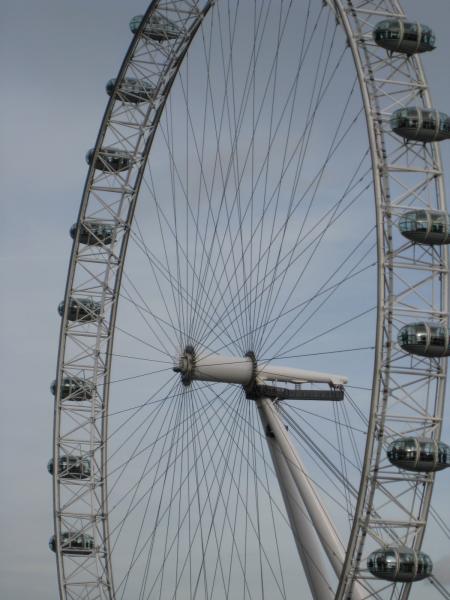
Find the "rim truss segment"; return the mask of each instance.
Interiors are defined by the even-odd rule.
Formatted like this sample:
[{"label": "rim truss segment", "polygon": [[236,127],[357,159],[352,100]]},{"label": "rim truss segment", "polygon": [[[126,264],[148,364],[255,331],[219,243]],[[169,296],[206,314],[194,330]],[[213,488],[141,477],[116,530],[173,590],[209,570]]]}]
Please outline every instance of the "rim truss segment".
[{"label": "rim truss segment", "polygon": [[[352,585],[360,576],[367,577],[365,560],[372,546],[405,545],[420,551],[425,531],[435,474],[419,474],[413,478],[405,472],[393,468],[386,462],[386,444],[394,438],[411,434],[439,440],[443,413],[447,364],[445,359],[411,357],[398,350],[396,334],[403,325],[421,318],[436,321],[448,328],[448,255],[446,246],[416,247],[397,234],[398,219],[411,207],[447,211],[441,159],[438,145],[407,144],[390,131],[390,114],[398,108],[409,106],[433,107],[419,56],[394,55],[390,57],[373,42],[373,30],[381,18],[406,18],[397,0],[372,1],[348,0],[346,5],[333,1],[338,17],[347,31],[366,104],[366,114],[372,154],[377,211],[378,245],[378,321],[371,415],[368,432],[364,466],[352,533],[336,599],[351,598]],[[384,593],[395,586],[401,598],[407,599],[412,583],[387,585],[384,580],[381,586]]]},{"label": "rim truss segment", "polygon": [[[193,2],[186,0],[167,2],[154,0],[150,5],[125,57],[108,104],[93,152],[77,223],[97,221],[112,226],[112,238],[109,244],[101,243],[94,246],[79,244],[79,232],[75,235],[65,294],[65,308],[62,320],[56,384],[54,447],[54,496],[55,538],[60,595],[62,599],[115,598],[112,570],[110,559],[106,471],[108,427],[107,420],[111,361],[115,320],[123,265],[134,208],[147,158],[160,116],[181,62],[196,32],[213,1]],[[91,458],[91,479],[68,483],[58,475],[59,457],[75,453]],[[61,399],[61,383],[65,378],[82,376],[96,392],[88,408]],[[68,321],[68,299],[87,295],[101,304],[101,317],[90,324]],[[145,36],[144,27],[156,10],[165,15],[178,27],[181,35],[162,44]],[[76,529],[94,538],[94,551],[81,557],[64,554],[61,550],[62,532]],[[123,105],[120,101],[120,87],[127,78],[144,80],[153,93],[150,102]],[[102,148],[127,154],[131,168],[95,170],[102,159]]]}]

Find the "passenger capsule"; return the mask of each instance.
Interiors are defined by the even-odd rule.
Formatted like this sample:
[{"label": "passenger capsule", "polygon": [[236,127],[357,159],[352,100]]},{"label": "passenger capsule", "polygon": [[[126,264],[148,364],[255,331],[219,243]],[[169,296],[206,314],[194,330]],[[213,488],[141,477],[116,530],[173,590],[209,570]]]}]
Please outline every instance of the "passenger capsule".
[{"label": "passenger capsule", "polygon": [[411,437],[397,439],[390,443],[387,449],[387,455],[390,462],[395,466],[408,471],[421,472],[433,472],[442,470],[450,466],[450,447],[442,442],[430,439],[422,439]]},{"label": "passenger capsule", "polygon": [[[68,301],[68,306],[67,317],[69,321],[77,321],[86,323],[96,321],[99,319],[101,312],[101,304],[89,298],[75,298],[71,297]],[[58,312],[62,317],[64,314],[65,303],[63,300],[58,307]]]},{"label": "passenger capsule", "polygon": [[398,342],[402,349],[411,354],[428,357],[437,357],[450,356],[449,339],[449,333],[448,329],[438,323],[417,322],[405,326],[401,328],[398,334]]},{"label": "passenger capsule", "polygon": [[[94,549],[94,540],[92,536],[85,533],[77,532],[61,532],[61,549],[62,553],[72,555],[91,555]],[[56,536],[54,535],[50,538],[49,545],[50,549],[54,552],[56,552]]]},{"label": "passenger capsule", "polygon": [[431,575],[433,566],[430,558],[427,554],[404,547],[388,547],[386,548],[377,550],[371,553],[367,560],[367,566],[370,572],[377,578],[395,582],[410,582],[419,581]]},{"label": "passenger capsule", "polygon": [[[60,395],[61,399],[73,401],[83,401],[92,399],[95,391],[94,385],[90,382],[80,378],[74,377],[63,377],[61,384],[61,388]],[[51,385],[50,389],[52,394],[56,396],[57,387],[56,386],[56,380],[54,380]]]},{"label": "passenger capsule", "polygon": [[426,210],[420,209],[405,212],[399,220],[399,230],[403,236],[412,241],[420,244],[433,245],[450,244],[450,226],[449,215],[442,211]]},{"label": "passenger capsule", "polygon": [[398,19],[382,20],[377,24],[373,32],[373,37],[376,44],[390,52],[397,52],[409,55],[431,51],[436,47],[436,40],[433,31],[427,26],[419,23],[407,22]]},{"label": "passenger capsule", "polygon": [[[85,457],[71,455],[67,456],[64,455],[58,458],[58,473],[61,478],[75,480],[88,479],[91,473],[91,464],[89,459]],[[54,461],[53,458],[48,461],[47,468],[48,472],[53,476],[54,470]]]},{"label": "passenger capsule", "polygon": [[[113,236],[113,227],[108,224],[86,221],[80,224],[79,239],[79,243],[87,245],[107,245],[111,244]],[[73,239],[76,238],[78,227],[78,223],[74,223],[70,229],[70,234]]]},{"label": "passenger capsule", "polygon": [[[118,98],[124,102],[137,104],[145,102],[153,102],[155,98],[155,87],[138,79],[130,78],[125,78],[121,83],[117,92]],[[112,96],[116,85],[116,79],[110,79],[106,85],[106,91],[109,96]]]},{"label": "passenger capsule", "polygon": [[407,140],[422,142],[424,143],[442,141],[450,138],[450,117],[433,109],[427,109],[419,107],[407,107],[396,110],[391,116],[390,123],[393,132]]},{"label": "passenger capsule", "polygon": [[[94,164],[95,169],[104,171],[105,172],[121,172],[129,169],[132,162],[132,157],[128,152],[118,149],[105,147],[100,149]],[[93,148],[86,153],[86,162],[90,165],[92,164],[94,159],[95,149]]]},{"label": "passenger capsule", "polygon": [[[143,31],[143,36],[147,39],[151,39],[160,42],[167,40],[178,38],[181,32],[180,28],[167,18],[160,14],[155,13],[150,16],[149,20],[145,25]],[[130,22],[130,29],[133,34],[136,34],[140,26],[143,19],[143,15],[137,15],[132,18]]]}]

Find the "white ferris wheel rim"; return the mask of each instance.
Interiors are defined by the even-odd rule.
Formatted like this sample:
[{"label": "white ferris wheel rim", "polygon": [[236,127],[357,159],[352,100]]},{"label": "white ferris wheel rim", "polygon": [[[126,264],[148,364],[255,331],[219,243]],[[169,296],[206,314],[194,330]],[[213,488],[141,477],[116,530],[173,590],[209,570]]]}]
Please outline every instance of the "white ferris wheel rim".
[{"label": "white ferris wheel rim", "polygon": [[[386,193],[394,169],[389,169],[390,156],[399,157],[397,148],[380,156],[380,149],[385,149],[387,115],[382,100],[375,97],[376,78],[372,79],[374,59],[367,32],[374,22],[370,10],[347,7],[344,2],[330,1],[329,5],[346,35],[355,61],[367,122],[374,180],[378,234],[378,289],[377,310],[378,318],[371,414],[368,429],[366,453],[352,534],[349,542],[344,572],[335,598],[344,598],[353,580],[364,579],[359,561],[367,532],[371,526],[371,518],[381,480],[377,467],[382,461],[383,440],[380,433],[389,414],[385,401],[392,388],[391,363],[394,343],[392,329],[392,321],[408,322],[408,312],[397,313],[393,291],[389,296],[389,287],[397,276],[397,263],[386,258],[386,232],[392,230],[392,209],[386,205]],[[133,62],[138,60],[143,43],[155,47],[149,54],[158,52],[158,42],[146,40],[145,24],[157,10],[176,15],[185,28],[186,34],[177,46],[177,61],[168,53],[163,77],[158,76],[161,103],[140,116],[151,123],[141,139],[134,138],[131,143],[135,179],[109,173],[121,181],[122,191],[129,200],[142,185],[145,167],[155,133],[183,57],[188,53],[191,42],[199,31],[214,2],[159,2],[155,0],[150,6],[129,50],[116,80],[95,147],[84,193],[78,223],[89,222],[90,202],[104,202],[104,192],[96,180],[94,165],[105,146],[104,141],[115,124],[115,111],[121,100],[120,84],[137,71]],[[102,314],[109,314],[108,319],[97,322],[95,334],[91,335],[96,353],[92,365],[81,370],[105,378],[101,400],[95,409],[96,420],[100,417],[101,426],[97,434],[90,432],[95,448],[89,451],[92,458],[97,452],[101,457],[96,467],[102,475],[91,488],[90,515],[95,519],[99,512],[96,502],[102,509],[102,520],[94,526],[99,538],[100,551],[96,553],[97,571],[101,573],[98,584],[98,597],[116,598],[112,577],[111,553],[108,517],[108,493],[106,488],[108,424],[108,403],[113,339],[124,259],[128,241],[128,224],[133,218],[134,200],[129,203],[126,220],[123,205],[112,221],[122,229],[117,239],[116,256],[105,245],[100,249],[108,255],[98,298]],[[82,269],[86,270],[79,233],[75,239],[67,285],[62,323],[55,403],[54,465],[67,447],[67,431],[60,425],[65,414],[78,411],[75,407],[67,409],[61,396],[61,384],[65,374],[80,372],[80,366],[92,352],[79,351],[80,363],[74,367],[74,353],[69,348],[78,334],[68,319],[69,298],[80,297],[80,288],[76,289],[77,273]],[[55,468],[54,481],[54,503],[57,558],[61,598],[90,598],[93,589],[70,597],[70,570],[66,563],[68,559],[61,550],[61,534],[70,529],[71,514],[62,489],[66,485]],[[439,438],[445,387],[445,363],[440,359],[440,375],[430,379],[429,385],[434,386],[434,399],[429,417],[433,422],[432,429],[426,426],[428,414],[421,424],[435,439]],[[423,159],[433,162],[435,182],[428,182],[427,192],[434,187],[432,207],[443,210],[445,203],[439,152],[435,144],[432,153]],[[447,275],[430,267],[429,277],[434,287],[439,276],[440,286],[436,303],[429,312],[447,323]],[[431,497],[433,478],[427,478],[418,514],[426,519]],[[425,528],[423,523],[409,539],[412,547],[420,551]],[[399,210],[418,194],[409,185],[409,193],[403,192],[403,204],[394,201],[394,212]],[[397,1],[385,0],[387,14],[404,16]],[[397,522],[384,524],[379,516],[377,526],[382,529],[386,526],[387,538],[392,540],[392,528],[401,527]],[[412,56],[411,71],[425,82],[420,62]],[[428,91],[421,86],[421,100],[426,108],[431,106]],[[402,589],[403,599],[409,594],[410,584],[396,584]],[[423,486],[424,480],[418,476],[408,485]],[[417,78],[412,89],[411,96],[418,98]],[[410,376],[415,376],[420,369],[415,364]],[[412,507],[407,518],[410,526],[413,521]],[[430,166],[414,167],[419,174]],[[443,249],[440,260],[446,265],[446,253]],[[120,205],[115,195],[112,207]],[[78,514],[74,522],[82,522]],[[104,285],[113,280],[115,285]]]}]

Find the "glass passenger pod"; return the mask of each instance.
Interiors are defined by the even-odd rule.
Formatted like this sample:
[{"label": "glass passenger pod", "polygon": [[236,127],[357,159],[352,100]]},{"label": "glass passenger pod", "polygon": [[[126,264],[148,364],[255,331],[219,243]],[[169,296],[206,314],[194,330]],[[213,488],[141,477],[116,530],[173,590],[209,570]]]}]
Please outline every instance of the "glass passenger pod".
[{"label": "glass passenger pod", "polygon": [[433,323],[420,322],[407,325],[401,328],[398,334],[398,342],[402,349],[411,354],[427,357],[437,357],[450,356],[449,341],[449,330],[445,327],[438,323]]},{"label": "glass passenger pod", "polygon": [[[145,102],[153,102],[155,98],[155,87],[138,79],[130,78],[125,78],[121,83],[117,92],[118,98],[124,102],[137,104]],[[113,95],[117,80],[115,78],[109,80],[106,85],[106,91],[109,96]]]},{"label": "glass passenger pod", "polygon": [[[67,317],[69,321],[75,321],[87,323],[98,321],[101,314],[101,304],[89,298],[75,298],[71,297],[68,301]],[[61,317],[64,315],[65,302],[63,300],[58,307],[58,311]]]},{"label": "glass passenger pod", "polygon": [[[90,477],[91,473],[91,464],[89,459],[85,457],[71,455],[67,456],[64,455],[58,458],[58,472],[60,477],[65,479],[76,480],[86,479]],[[47,468],[48,472],[53,476],[54,470],[54,460],[53,458],[48,461]]]},{"label": "glass passenger pod", "polygon": [[95,169],[107,172],[111,172],[115,173],[125,171],[129,169],[132,163],[132,156],[128,152],[114,148],[105,147],[100,149],[95,162],[94,159],[95,149],[91,148],[86,155],[86,162],[90,165],[94,162]]},{"label": "glass passenger pod", "polygon": [[379,22],[376,26],[373,32],[373,38],[376,44],[385,49],[390,53],[397,52],[409,55],[431,51],[436,48],[436,39],[434,34],[430,27],[414,22],[406,22],[400,19],[391,19]]},{"label": "glass passenger pod", "polygon": [[[80,224],[79,241],[81,244],[90,245],[107,245],[111,244],[113,236],[113,228],[111,225],[102,223],[85,221],[86,222]],[[76,238],[78,227],[78,223],[74,223],[70,229],[70,234],[73,240]]]},{"label": "glass passenger pod", "polygon": [[[74,377],[63,377],[61,384],[60,397],[63,399],[73,401],[83,401],[92,399],[95,391],[94,385],[92,383],[80,378]],[[50,389],[52,394],[56,397],[56,380],[54,380],[51,385]]]},{"label": "glass passenger pod", "polygon": [[426,143],[442,141],[450,138],[450,117],[433,109],[428,109],[420,107],[406,107],[394,111],[391,116],[390,123],[392,131],[406,140],[415,141]]},{"label": "glass passenger pod", "polygon": [[422,439],[411,437],[406,437],[397,439],[390,443],[387,449],[387,457],[391,463],[401,469],[417,472],[434,472],[442,470],[450,466],[450,447],[445,443],[430,439]]},{"label": "glass passenger pod", "polygon": [[[63,554],[78,555],[86,556],[92,554],[94,550],[94,541],[93,537],[85,533],[75,532],[61,532],[61,550]],[[50,549],[54,552],[56,552],[56,536],[54,535],[50,538],[49,545]]]},{"label": "glass passenger pod", "polygon": [[404,547],[388,547],[386,548],[377,550],[371,553],[367,560],[367,566],[372,575],[380,579],[396,582],[412,582],[422,580],[431,575],[433,566],[430,558],[427,554]]},{"label": "glass passenger pod", "polygon": [[399,229],[402,235],[413,242],[431,245],[450,244],[450,228],[449,215],[442,211],[425,210],[421,209],[419,210],[412,210],[404,213],[399,220]]},{"label": "glass passenger pod", "polygon": [[[179,37],[181,33],[181,29],[166,17],[159,13],[153,13],[144,27],[143,32],[143,37],[149,39],[160,42],[167,40],[175,39]],[[132,18],[130,22],[130,29],[133,34],[136,34],[143,20],[143,15],[137,15]]]}]

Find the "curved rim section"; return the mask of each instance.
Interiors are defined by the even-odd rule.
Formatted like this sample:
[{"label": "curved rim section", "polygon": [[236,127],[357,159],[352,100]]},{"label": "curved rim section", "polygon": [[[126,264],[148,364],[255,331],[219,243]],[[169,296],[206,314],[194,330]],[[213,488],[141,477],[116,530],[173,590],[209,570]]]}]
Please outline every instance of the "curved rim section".
[{"label": "curved rim section", "polygon": [[[185,54],[214,1],[152,1],[131,44],[121,68],[98,135],[82,199],[66,287],[64,313],[62,317],[55,400],[53,486],[57,564],[61,599],[69,598],[72,584],[78,598],[115,597],[110,558],[106,477],[109,385],[117,305],[130,229],[146,163],[159,120]],[[446,210],[445,194],[438,146],[406,145],[389,130],[389,115],[396,108],[417,103],[427,108],[432,106],[421,64],[417,57],[387,56],[372,43],[371,32],[377,21],[386,16],[405,17],[396,0],[358,3],[326,0],[346,33],[355,61],[366,114],[373,169],[378,231],[378,317],[372,400],[365,455],[357,507],[343,571],[336,598],[349,598],[355,581],[368,578],[364,559],[375,546],[404,545],[421,549],[431,497],[434,475],[418,474],[415,478],[387,465],[384,450],[394,437],[414,433],[438,440],[440,436],[445,389],[446,359],[410,358],[396,346],[395,331],[418,316],[438,320],[448,326],[448,263],[446,247],[427,248],[416,261],[414,245],[399,237],[394,224],[406,209],[418,206]],[[61,534],[75,523],[80,531],[92,530],[92,521],[71,511],[82,495],[90,507],[96,538],[95,566],[65,565]],[[150,101],[136,111],[139,121],[125,122],[114,111],[121,85],[129,77],[150,80],[154,91]],[[86,218],[95,219],[96,211],[106,211],[113,233],[111,244],[97,244],[102,256],[93,267],[91,258],[79,243],[80,229]],[[96,464],[97,478],[64,491],[57,459],[69,451],[80,451]],[[75,377],[82,372],[97,392],[87,411],[63,403],[60,388],[65,377]],[[108,186],[97,180],[94,166],[106,146],[126,152],[132,167],[123,172],[110,172]],[[100,304],[101,318],[87,326],[69,321],[69,297],[81,297],[84,292]],[[145,36],[145,28],[156,11],[168,15],[181,33],[178,37],[166,40],[164,47]],[[411,585],[373,581],[373,597],[389,597],[395,585],[400,598],[407,598]],[[74,428],[61,427],[62,414],[70,414]],[[72,433],[83,430],[87,436],[83,448]],[[76,288],[74,283],[77,272],[84,274]],[[392,492],[394,479],[401,491]],[[80,581],[79,574],[82,569],[87,575]],[[401,516],[392,517],[393,507]]]},{"label": "curved rim section", "polygon": [[[422,474],[412,478],[399,470],[394,477],[386,466],[386,441],[410,434],[439,440],[441,435],[447,366],[446,360],[437,358],[404,360],[406,353],[395,351],[396,334],[404,323],[414,322],[419,314],[448,326],[448,252],[445,246],[432,249],[424,264],[415,266],[411,256],[412,244],[406,244],[395,232],[395,222],[410,206],[447,211],[442,163],[438,144],[429,145],[413,144],[398,139],[390,130],[389,116],[396,108],[413,105],[434,109],[419,56],[386,54],[374,44],[372,32],[380,19],[390,17],[405,20],[406,16],[397,0],[359,4],[348,0],[346,6],[332,2],[347,33],[364,96],[372,156],[377,212],[378,244],[378,319],[371,415],[357,508],[345,563],[336,598],[349,598],[355,581],[366,568],[367,537],[374,539],[382,546],[406,546],[421,550],[435,476]],[[419,271],[430,271],[426,281],[419,282],[405,273],[411,266]],[[408,485],[416,491],[421,486],[420,500],[400,499]],[[418,381],[433,392],[431,403],[414,383]],[[400,586],[399,598],[406,599],[411,589],[411,582]],[[435,298],[429,301],[429,290],[436,287],[438,291]],[[398,515],[392,516],[391,505],[396,503]],[[421,195],[433,198],[434,202],[424,203]],[[394,489],[403,478],[405,482],[401,490]],[[411,302],[405,302],[405,296],[416,298]],[[397,406],[401,403],[407,407],[403,411]]]}]

